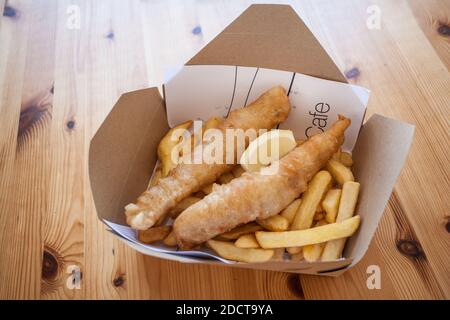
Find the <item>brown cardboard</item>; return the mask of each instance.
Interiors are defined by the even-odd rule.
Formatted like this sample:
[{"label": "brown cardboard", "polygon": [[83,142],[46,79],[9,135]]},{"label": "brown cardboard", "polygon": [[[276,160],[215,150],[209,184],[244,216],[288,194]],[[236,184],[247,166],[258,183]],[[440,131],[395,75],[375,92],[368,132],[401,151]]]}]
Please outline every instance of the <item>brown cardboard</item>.
[{"label": "brown cardboard", "polygon": [[365,123],[361,130],[355,147],[353,151],[354,166],[352,168],[356,180],[360,182],[361,186],[358,204],[356,211],[361,217],[363,221],[358,231],[347,243],[344,255],[354,259],[353,264],[359,262],[367,250],[392,192],[397,178],[400,173],[413,140],[414,126],[375,114]]},{"label": "brown cardboard", "polygon": [[[156,149],[159,141],[168,129],[164,103],[156,87],[124,94],[116,104],[92,140],[89,155],[89,172],[94,200],[99,218],[122,224],[124,223],[124,206],[135,200],[146,187],[156,161]],[[188,64],[221,64],[254,66],[298,72],[326,79],[347,82],[331,59],[289,5],[252,5],[216,38],[191,60]],[[413,126],[380,116],[374,115],[362,128],[354,151],[355,173],[357,180],[361,182],[361,194],[357,212],[362,218],[360,230],[348,242],[344,256],[348,258],[336,261],[311,263],[286,261],[257,264],[233,264],[232,266],[248,268],[312,274],[337,275],[345,271],[349,265],[357,263],[365,253],[375,231],[390,195],[396,179],[403,165],[411,143],[413,134]],[[220,265],[225,264],[214,260],[177,256],[172,254],[156,252],[141,247],[119,236],[125,242],[140,252],[162,258],[184,262]]]},{"label": "brown cardboard", "polygon": [[325,79],[343,82],[348,82],[333,61],[304,23],[289,5],[252,5],[251,6],[187,63],[188,64],[223,65],[249,66],[297,72]]},{"label": "brown cardboard", "polygon": [[168,129],[166,114],[163,101],[157,89],[153,88],[126,93],[122,95],[93,138],[90,145],[89,160],[89,170],[92,193],[99,218],[109,220],[116,223],[125,224],[123,209],[126,204],[133,202],[136,198],[147,186],[157,159],[156,150],[158,143]]}]

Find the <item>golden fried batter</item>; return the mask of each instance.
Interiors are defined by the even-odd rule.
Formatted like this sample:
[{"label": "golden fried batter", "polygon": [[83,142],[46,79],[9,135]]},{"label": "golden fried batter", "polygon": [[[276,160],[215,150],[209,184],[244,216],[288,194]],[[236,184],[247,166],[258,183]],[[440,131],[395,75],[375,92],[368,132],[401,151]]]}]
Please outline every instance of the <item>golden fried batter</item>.
[{"label": "golden fried batter", "polygon": [[[307,184],[312,178],[327,162],[343,143],[345,130],[350,124],[350,120],[340,116],[338,121],[327,131],[312,137],[304,143],[270,166],[263,169],[259,172],[247,172],[225,185],[219,187],[213,192],[200,201],[183,211],[174,223],[174,233],[181,248],[188,248],[206,241],[241,224],[260,219],[264,219],[277,214],[307,189]],[[278,170],[273,170],[277,164]],[[267,174],[271,172],[277,172],[274,174]]]},{"label": "golden fried batter", "polygon": [[[138,199],[136,205],[128,205],[125,210],[128,224],[132,227],[139,230],[144,230],[153,226],[157,221],[171,210],[177,203],[203,187],[214,182],[222,174],[233,169],[234,164],[180,164],[165,178],[159,180],[157,184],[143,193]],[[233,111],[230,114],[220,125],[218,129],[224,133],[226,128],[243,129],[241,130],[253,129],[257,130],[262,129],[271,129],[286,119],[289,113],[291,107],[285,91],[282,87],[278,86],[273,88],[262,95],[255,101],[245,108]],[[239,159],[241,154],[236,154],[235,159]]]}]

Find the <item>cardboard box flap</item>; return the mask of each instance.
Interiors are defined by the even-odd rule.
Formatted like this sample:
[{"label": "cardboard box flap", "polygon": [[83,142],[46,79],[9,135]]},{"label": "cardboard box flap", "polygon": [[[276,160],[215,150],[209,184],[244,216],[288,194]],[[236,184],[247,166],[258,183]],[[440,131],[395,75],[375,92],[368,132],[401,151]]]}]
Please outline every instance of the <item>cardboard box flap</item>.
[{"label": "cardboard box flap", "polygon": [[[233,103],[236,97],[236,107],[242,107],[240,101],[246,101],[252,94],[257,95],[257,82],[241,95],[235,91],[237,75],[245,75],[253,82],[256,74],[260,68],[275,69],[271,71],[260,70],[261,74],[281,70],[298,73],[287,78],[292,89],[290,99],[301,93],[296,87],[306,87],[301,81],[304,75],[330,80],[346,83],[345,78],[330,57],[290,6],[280,5],[252,5],[209,44],[187,63],[191,65],[227,65],[234,69],[232,76],[234,80],[232,98],[227,111],[235,107]],[[129,228],[125,225],[124,206],[134,201],[146,189],[157,159],[156,151],[158,143],[169,129],[164,102],[156,87],[132,92],[122,95],[91,141],[89,153],[89,171],[92,193],[99,218]],[[240,267],[302,273],[336,275],[360,261],[367,250],[405,160],[413,138],[414,126],[374,114],[362,128],[353,151],[355,179],[361,183],[360,199],[356,210],[363,220],[357,233],[349,239],[342,259],[336,261],[311,263],[299,262],[284,262],[260,264],[233,264]],[[132,241],[115,229],[111,228],[119,237],[137,250],[146,254],[172,260],[213,264],[224,264],[218,261],[154,250]],[[353,93],[365,107],[368,93],[352,87]],[[323,103],[308,103],[304,93],[302,103],[314,106]],[[239,66],[258,69],[254,70],[241,70]],[[348,96],[344,99],[339,104],[348,104]],[[316,93],[310,92],[315,101]],[[331,92],[322,88],[319,92]],[[194,100],[190,105],[197,106]]]},{"label": "cardboard box flap", "polygon": [[345,249],[344,256],[353,258],[353,265],[360,261],[367,250],[375,232],[380,220],[405,161],[413,139],[415,126],[378,115],[374,115],[363,125],[353,152],[354,163],[353,170],[356,180],[362,184],[356,213],[360,215],[363,220],[357,233],[350,238]]},{"label": "cardboard box flap", "polygon": [[347,82],[345,78],[333,61],[308,28],[291,7],[287,5],[252,5],[245,11],[186,64],[229,65],[258,67],[297,72],[325,79],[343,82]]},{"label": "cardboard box flap", "polygon": [[124,224],[124,205],[134,201],[146,188],[156,161],[156,149],[159,142],[168,129],[165,107],[157,88],[151,88],[127,93],[121,96],[91,141],[89,153],[89,171],[91,186],[97,213],[100,219],[106,219],[115,223]]}]

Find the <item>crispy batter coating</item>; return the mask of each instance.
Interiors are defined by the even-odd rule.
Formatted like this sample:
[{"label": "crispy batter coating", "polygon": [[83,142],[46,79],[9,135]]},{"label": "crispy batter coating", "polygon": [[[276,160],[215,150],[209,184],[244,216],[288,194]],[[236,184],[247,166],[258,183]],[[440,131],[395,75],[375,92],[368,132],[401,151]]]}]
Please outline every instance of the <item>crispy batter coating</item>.
[{"label": "crispy batter coating", "polygon": [[[165,215],[179,202],[193,193],[198,191],[203,187],[214,182],[222,174],[232,170],[235,164],[186,164],[182,163],[177,166],[167,177],[159,180],[157,184],[143,193],[138,199],[136,205],[131,204],[126,207],[125,212],[127,219],[127,223],[132,227],[139,230],[144,230],[153,226],[161,217]],[[271,89],[262,95],[255,101],[245,108],[232,111],[229,115],[220,125],[218,129],[224,133],[226,128],[243,129],[241,130],[253,129],[257,130],[262,129],[271,129],[286,119],[290,110],[290,104],[284,88],[279,86]],[[240,155],[235,153],[235,160],[240,158]],[[193,153],[200,149],[196,148]]]},{"label": "crispy batter coating", "polygon": [[[312,178],[327,162],[343,143],[345,130],[350,124],[350,120],[341,116],[328,131],[312,137],[304,143],[270,166],[263,169],[259,172],[247,172],[225,185],[219,187],[213,192],[197,203],[183,211],[174,223],[174,232],[180,247],[186,249],[206,241],[241,224],[260,219],[264,219],[277,214],[307,189],[307,184]],[[278,166],[278,170],[274,169]]]}]

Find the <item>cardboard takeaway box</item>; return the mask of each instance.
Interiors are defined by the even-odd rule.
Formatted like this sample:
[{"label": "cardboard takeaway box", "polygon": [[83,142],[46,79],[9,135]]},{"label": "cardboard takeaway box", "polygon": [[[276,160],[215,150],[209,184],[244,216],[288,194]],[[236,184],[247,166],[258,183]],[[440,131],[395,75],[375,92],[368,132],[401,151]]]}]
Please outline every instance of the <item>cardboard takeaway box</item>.
[{"label": "cardboard takeaway box", "polygon": [[[147,186],[157,160],[156,149],[160,140],[169,129],[164,100],[156,87],[123,94],[120,98],[91,141],[89,157],[89,171],[92,191],[99,219],[111,227],[111,231],[129,245],[142,253],[165,259],[189,263],[199,263],[298,273],[329,275],[339,275],[362,259],[374,234],[398,176],[405,161],[413,137],[414,127],[379,115],[374,115],[362,126],[353,151],[355,178],[362,184],[357,211],[362,219],[359,231],[348,240],[342,260],[312,263],[291,261],[278,261],[256,264],[235,263],[227,264],[220,260],[209,258],[205,255],[185,255],[165,250],[155,250],[132,241],[125,234],[118,231],[121,225],[125,225],[124,206],[134,201]],[[347,83],[345,78],[326,52],[290,6],[280,5],[252,5],[186,64],[189,65],[220,65],[254,67],[288,71],[323,79]]]}]

